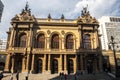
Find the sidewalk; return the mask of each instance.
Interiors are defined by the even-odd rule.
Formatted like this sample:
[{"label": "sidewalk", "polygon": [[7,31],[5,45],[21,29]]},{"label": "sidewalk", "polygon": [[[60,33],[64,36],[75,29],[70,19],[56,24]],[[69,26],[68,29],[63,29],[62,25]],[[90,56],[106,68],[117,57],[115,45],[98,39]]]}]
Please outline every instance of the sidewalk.
[{"label": "sidewalk", "polygon": [[120,77],[116,78],[116,76],[114,74],[110,73],[107,74],[114,78],[114,80],[120,80]]}]

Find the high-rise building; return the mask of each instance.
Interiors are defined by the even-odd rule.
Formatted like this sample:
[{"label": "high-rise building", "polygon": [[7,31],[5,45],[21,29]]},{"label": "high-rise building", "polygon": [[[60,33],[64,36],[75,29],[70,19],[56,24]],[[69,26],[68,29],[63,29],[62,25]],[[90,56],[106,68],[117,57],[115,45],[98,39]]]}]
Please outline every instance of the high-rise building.
[{"label": "high-rise building", "polygon": [[1,23],[1,19],[4,6],[1,0],[0,1],[0,21]]},{"label": "high-rise building", "polygon": [[82,14],[76,19],[70,20],[72,19],[65,19],[64,15],[62,15],[60,19],[53,19],[49,13],[48,18],[35,18],[32,14],[27,4],[24,10],[19,14],[14,17],[11,22],[12,27],[10,27],[10,29],[8,33],[8,43],[7,54],[6,58],[5,69],[4,71],[9,72],[17,72],[17,71],[21,72],[42,73],[51,73],[51,74],[64,72],[65,73],[75,73],[80,70],[88,73],[97,72],[102,70],[101,57],[100,43],[99,39],[98,30],[99,25],[97,20],[89,14],[89,10],[88,12],[86,7],[82,10]]},{"label": "high-rise building", "polygon": [[4,70],[5,63],[6,55],[6,50],[7,40],[5,39],[0,39],[0,70]]},{"label": "high-rise building", "polygon": [[0,51],[6,51],[7,40],[5,39],[0,39]]},{"label": "high-rise building", "polygon": [[100,33],[102,34],[101,39],[102,48],[103,50],[107,50],[111,48],[109,43],[111,42],[111,36],[113,36],[116,43],[116,46],[115,46],[117,51],[119,51],[120,49],[120,47],[116,47],[118,46],[120,46],[120,17],[105,16],[104,16],[99,19],[100,25],[99,30],[100,28]]}]

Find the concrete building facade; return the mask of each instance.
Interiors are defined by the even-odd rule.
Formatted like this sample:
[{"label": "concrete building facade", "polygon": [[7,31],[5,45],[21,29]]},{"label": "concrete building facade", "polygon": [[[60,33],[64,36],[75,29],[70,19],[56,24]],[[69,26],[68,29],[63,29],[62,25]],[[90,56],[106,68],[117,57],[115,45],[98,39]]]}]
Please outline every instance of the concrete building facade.
[{"label": "concrete building facade", "polygon": [[[111,42],[110,39],[111,41],[111,36],[113,36],[115,40],[115,41],[117,44],[117,46],[120,46],[120,35],[119,36],[120,32],[120,17],[114,17],[108,16],[104,16],[99,19],[100,25],[99,30],[100,28],[100,34],[102,34],[101,39],[102,49],[105,50],[109,50],[111,48],[109,44]],[[118,49],[116,46],[116,50],[119,51],[120,49],[120,47]]]},{"label": "concrete building facade", "polygon": [[119,70],[120,72],[120,17],[110,16],[104,16],[100,18],[99,21],[100,25],[99,30],[100,30],[100,34],[102,34],[101,39],[102,50],[103,58],[103,68],[104,72],[105,70],[113,72],[115,72],[116,69],[114,68],[116,68],[115,63],[115,61],[113,49],[112,47],[114,47],[110,44],[111,42],[111,36],[115,37],[114,38],[115,46],[115,54],[117,62],[117,71]]}]

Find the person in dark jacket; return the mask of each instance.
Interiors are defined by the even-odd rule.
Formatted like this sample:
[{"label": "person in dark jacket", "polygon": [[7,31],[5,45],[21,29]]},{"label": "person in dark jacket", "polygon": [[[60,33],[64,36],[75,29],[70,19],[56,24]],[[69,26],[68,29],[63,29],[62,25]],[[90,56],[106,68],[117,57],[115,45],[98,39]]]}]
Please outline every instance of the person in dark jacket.
[{"label": "person in dark jacket", "polygon": [[3,76],[3,72],[1,72],[0,75],[0,80],[2,80]]}]

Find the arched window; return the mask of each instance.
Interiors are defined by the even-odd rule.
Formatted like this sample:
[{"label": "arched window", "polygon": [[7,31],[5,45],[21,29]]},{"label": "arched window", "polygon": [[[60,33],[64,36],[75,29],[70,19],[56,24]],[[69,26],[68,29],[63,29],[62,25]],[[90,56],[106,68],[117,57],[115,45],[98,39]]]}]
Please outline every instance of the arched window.
[{"label": "arched window", "polygon": [[83,47],[87,49],[91,49],[91,42],[90,35],[89,34],[85,34],[84,36],[83,34]]},{"label": "arched window", "polygon": [[21,36],[20,34],[19,41],[19,46],[17,47],[26,47],[26,42],[27,38],[26,34],[22,34]]},{"label": "arched window", "polygon": [[45,38],[44,34],[40,34],[37,39],[37,48],[44,48],[45,46]]},{"label": "arched window", "polygon": [[74,47],[74,43],[73,36],[74,35],[70,34],[66,36],[66,49],[73,49]]},{"label": "arched window", "polygon": [[52,37],[51,42],[51,48],[54,49],[59,49],[59,35],[58,34],[54,34]]}]

